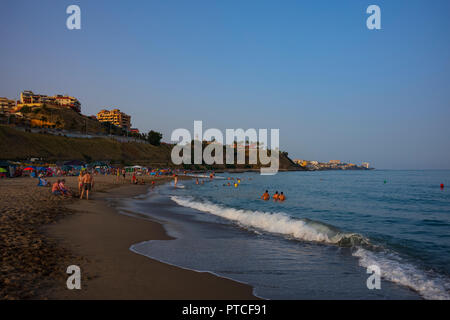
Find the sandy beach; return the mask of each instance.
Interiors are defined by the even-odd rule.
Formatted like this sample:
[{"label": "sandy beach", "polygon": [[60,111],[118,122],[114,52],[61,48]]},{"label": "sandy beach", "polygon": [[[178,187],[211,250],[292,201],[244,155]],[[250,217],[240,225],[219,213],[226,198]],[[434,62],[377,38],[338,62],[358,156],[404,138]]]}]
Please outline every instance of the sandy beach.
[{"label": "sandy beach", "polygon": [[[49,188],[36,186],[36,179],[28,178],[0,180],[0,234],[1,240],[0,297],[4,299],[255,299],[250,286],[215,276],[211,274],[192,271],[168,265],[131,252],[129,248],[132,244],[147,240],[170,240],[159,222],[122,215],[109,205],[106,199],[128,197],[132,197],[146,192],[149,185],[130,185],[128,179],[125,184],[114,184],[114,176],[97,176],[94,192],[91,200],[79,200],[75,198],[64,199],[51,195]],[[66,286],[66,268],[70,265],[78,265],[81,269],[81,290],[68,290]],[[65,177],[66,183],[72,190],[76,190],[76,177]],[[165,182],[167,178],[159,178],[157,183]],[[58,178],[50,178],[51,183]],[[147,184],[151,178],[146,178]]]}]

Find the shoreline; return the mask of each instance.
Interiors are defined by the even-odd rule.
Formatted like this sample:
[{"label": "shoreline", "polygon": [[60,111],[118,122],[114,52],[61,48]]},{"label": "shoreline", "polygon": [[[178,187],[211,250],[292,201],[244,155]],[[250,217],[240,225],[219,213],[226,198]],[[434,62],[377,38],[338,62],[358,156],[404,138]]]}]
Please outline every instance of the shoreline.
[{"label": "shoreline", "polygon": [[[124,185],[115,188],[111,188],[104,193],[94,193],[94,200],[84,201],[76,201],[66,207],[70,210],[76,211],[74,215],[63,219],[53,225],[48,225],[43,228],[45,234],[75,254],[85,258],[81,264],[81,290],[68,290],[63,282],[57,288],[42,293],[38,298],[62,299],[259,299],[253,295],[253,288],[249,285],[209,273],[190,270],[164,263],[130,251],[131,246],[142,241],[161,240],[171,240],[161,223],[148,219],[144,219],[121,214],[114,208],[108,206],[108,199],[116,199],[132,197],[147,193],[149,185],[136,186],[132,185]],[[162,179],[158,182],[165,182],[170,179]]]}]

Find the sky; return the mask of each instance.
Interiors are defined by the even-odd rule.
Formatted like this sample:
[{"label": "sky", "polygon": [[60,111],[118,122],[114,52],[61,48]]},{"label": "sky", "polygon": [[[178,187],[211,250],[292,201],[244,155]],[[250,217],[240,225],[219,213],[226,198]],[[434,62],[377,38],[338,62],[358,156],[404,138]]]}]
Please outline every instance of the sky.
[{"label": "sky", "polygon": [[[132,117],[132,126],[146,132],[152,129],[163,133],[163,140],[168,141],[174,128],[185,128],[193,132],[193,120],[202,120],[204,128],[280,129],[280,149],[288,152],[291,158],[325,161],[333,159],[356,163],[367,160],[374,167],[382,169],[450,169],[450,0],[344,1],[291,1],[243,0],[147,1],[5,0],[0,2],[0,96],[17,100],[22,89],[44,94],[69,94],[81,100],[83,114],[95,114],[103,108],[117,107]],[[369,30],[366,26],[367,6],[377,4],[381,10],[381,30]],[[74,3],[81,8],[81,30],[68,30],[66,8]]]}]

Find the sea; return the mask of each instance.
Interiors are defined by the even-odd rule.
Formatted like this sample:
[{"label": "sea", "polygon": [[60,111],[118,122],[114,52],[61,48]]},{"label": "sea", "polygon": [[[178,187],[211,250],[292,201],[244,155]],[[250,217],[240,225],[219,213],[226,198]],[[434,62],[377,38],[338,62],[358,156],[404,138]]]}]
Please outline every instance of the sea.
[{"label": "sea", "polygon": [[[450,299],[450,170],[423,170],[419,171],[387,170],[281,172],[272,176],[265,176],[255,172],[234,174],[220,172],[213,180],[207,175],[197,175],[199,185],[194,180],[180,180],[176,188],[173,183],[148,189],[148,193],[121,202],[119,206],[122,213],[147,218],[161,223],[173,240],[151,240],[133,244],[129,250],[156,260],[183,268],[213,274],[251,285],[256,296],[266,299]],[[266,189],[271,195],[276,191],[286,194],[285,202],[263,201],[260,197]]]}]

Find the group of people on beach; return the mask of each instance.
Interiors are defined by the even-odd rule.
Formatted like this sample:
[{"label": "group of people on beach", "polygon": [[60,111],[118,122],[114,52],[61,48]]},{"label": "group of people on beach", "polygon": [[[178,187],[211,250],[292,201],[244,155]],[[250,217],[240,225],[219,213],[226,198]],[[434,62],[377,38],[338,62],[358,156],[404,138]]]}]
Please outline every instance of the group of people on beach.
[{"label": "group of people on beach", "polygon": [[123,169],[117,168],[115,172],[116,174],[116,183],[120,183],[119,182],[121,175],[122,177],[123,182],[125,182],[126,176],[126,171],[123,167]]},{"label": "group of people on beach", "polygon": [[78,188],[80,195],[80,199],[83,199],[84,194],[86,193],[86,199],[89,200],[89,192],[93,189],[94,185],[94,180],[93,176],[90,172],[86,170],[82,170],[79,175],[78,178]]},{"label": "group of people on beach", "polygon": [[52,184],[52,186],[51,191],[53,195],[60,196],[65,196],[69,197],[72,196],[72,192],[65,186],[65,179],[58,179],[57,181]]},{"label": "group of people on beach", "polygon": [[[286,198],[283,192],[280,193],[279,194],[277,190],[274,195],[272,197],[274,201],[278,201],[282,202],[285,201]],[[262,200],[267,201],[270,199],[270,193],[269,195],[268,190],[266,190],[264,194],[261,197]]]},{"label": "group of people on beach", "polygon": [[138,185],[144,185],[146,184],[144,178],[137,179],[135,171],[134,173],[133,171],[133,174],[131,178],[131,183],[136,185],[140,184]]}]

